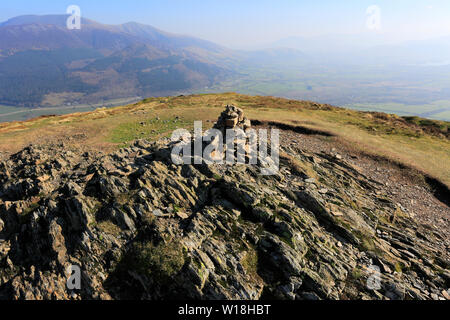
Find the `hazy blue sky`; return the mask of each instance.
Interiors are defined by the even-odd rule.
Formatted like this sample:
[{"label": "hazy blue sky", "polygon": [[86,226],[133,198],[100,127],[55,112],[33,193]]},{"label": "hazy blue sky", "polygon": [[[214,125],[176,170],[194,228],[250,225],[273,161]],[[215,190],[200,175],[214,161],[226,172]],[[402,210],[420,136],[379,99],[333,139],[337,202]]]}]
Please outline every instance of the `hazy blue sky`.
[{"label": "hazy blue sky", "polygon": [[[149,24],[164,30],[177,33],[188,34],[217,42],[232,47],[265,43],[291,36],[310,36],[326,34],[378,32],[395,39],[420,39],[445,35],[450,35],[450,0],[322,0],[318,1],[288,0],[122,0],[17,0],[11,1],[1,0],[0,21],[19,15],[28,14],[64,14],[68,5],[74,4],[80,6],[83,17],[110,24],[117,24],[133,21]],[[381,31],[368,30],[366,26],[366,10],[371,5],[377,5],[381,10]]]}]

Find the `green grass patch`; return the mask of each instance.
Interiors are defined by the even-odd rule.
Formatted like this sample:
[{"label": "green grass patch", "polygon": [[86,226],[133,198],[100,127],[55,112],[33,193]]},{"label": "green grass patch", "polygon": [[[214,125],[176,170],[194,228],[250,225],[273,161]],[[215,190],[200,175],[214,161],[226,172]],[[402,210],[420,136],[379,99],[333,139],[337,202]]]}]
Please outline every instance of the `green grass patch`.
[{"label": "green grass patch", "polygon": [[258,272],[257,274],[258,268],[258,255],[256,250],[252,248],[246,252],[244,257],[241,262],[241,263],[243,267],[246,272],[250,277],[255,278],[259,277]]},{"label": "green grass patch", "polygon": [[29,221],[30,218],[32,213],[41,206],[36,202],[31,204],[30,205],[30,206],[23,210],[23,211],[19,216],[19,220],[21,224],[23,224]]},{"label": "green grass patch", "polygon": [[185,121],[173,118],[165,119],[155,119],[136,120],[120,124],[114,128],[108,140],[113,143],[119,144],[122,147],[127,146],[129,142],[139,139],[154,139],[160,136],[170,136],[174,130],[188,127],[193,125],[193,123],[189,123]]},{"label": "green grass patch", "polygon": [[173,240],[166,243],[161,242],[156,245],[151,242],[134,244],[132,251],[131,264],[132,269],[143,275],[152,278],[158,282],[167,282],[181,270],[185,262],[185,253],[182,246],[178,241]]}]

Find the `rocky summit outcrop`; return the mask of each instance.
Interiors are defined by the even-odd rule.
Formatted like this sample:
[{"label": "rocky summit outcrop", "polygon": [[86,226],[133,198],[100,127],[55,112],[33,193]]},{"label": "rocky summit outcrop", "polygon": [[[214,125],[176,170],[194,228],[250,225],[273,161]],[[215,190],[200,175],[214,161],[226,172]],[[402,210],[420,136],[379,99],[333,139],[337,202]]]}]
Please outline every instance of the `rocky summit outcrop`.
[{"label": "rocky summit outcrop", "polygon": [[[131,146],[107,155],[77,152],[66,145],[30,146],[0,163],[0,299],[319,299],[446,299],[450,283],[450,267],[447,237],[441,230],[420,224],[388,196],[383,195],[379,184],[363,174],[339,156],[322,153],[310,154],[298,148],[282,144],[280,171],[276,175],[262,176],[257,166],[239,165],[173,165],[170,155],[172,145],[167,139],[154,142],[139,140]],[[72,264],[81,268],[81,289],[70,289],[66,286]],[[226,123],[245,121],[241,114],[229,108],[224,119]]]}]

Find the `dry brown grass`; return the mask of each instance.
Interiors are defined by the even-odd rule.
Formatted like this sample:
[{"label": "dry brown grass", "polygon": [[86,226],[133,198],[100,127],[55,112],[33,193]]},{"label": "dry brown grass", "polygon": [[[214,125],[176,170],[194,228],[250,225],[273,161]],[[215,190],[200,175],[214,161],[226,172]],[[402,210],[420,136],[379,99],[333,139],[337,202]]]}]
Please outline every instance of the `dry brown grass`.
[{"label": "dry brown grass", "polygon": [[[195,120],[214,121],[226,104],[234,104],[243,108],[249,118],[264,121],[274,121],[332,133],[338,137],[338,141],[364,153],[385,158],[412,167],[440,180],[450,187],[450,141],[444,133],[449,123],[440,122],[432,123],[415,119],[407,120],[397,116],[374,113],[366,113],[338,108],[307,101],[296,101],[272,97],[249,96],[232,93],[220,94],[197,95],[176,97],[150,98],[136,104],[108,109],[99,109],[92,112],[50,117],[43,117],[23,122],[0,124],[0,152],[14,152],[31,143],[59,141],[81,134],[86,137],[77,143],[84,147],[107,152],[126,142],[125,136],[123,141],[114,143],[111,139],[118,129],[128,125],[133,128],[136,123],[158,117],[162,119],[170,119],[178,116],[186,123],[191,123]],[[164,126],[159,126],[157,135],[141,136],[136,131],[136,136],[144,138],[155,138],[169,134],[171,127],[164,131]],[[207,122],[205,127],[213,123]],[[140,134],[148,133],[148,129]]]},{"label": "dry brown grass", "polygon": [[312,164],[302,161],[301,160],[290,155],[284,152],[280,152],[280,157],[281,161],[286,161],[287,164],[295,174],[305,177],[318,179],[318,176],[315,171],[312,165]]}]

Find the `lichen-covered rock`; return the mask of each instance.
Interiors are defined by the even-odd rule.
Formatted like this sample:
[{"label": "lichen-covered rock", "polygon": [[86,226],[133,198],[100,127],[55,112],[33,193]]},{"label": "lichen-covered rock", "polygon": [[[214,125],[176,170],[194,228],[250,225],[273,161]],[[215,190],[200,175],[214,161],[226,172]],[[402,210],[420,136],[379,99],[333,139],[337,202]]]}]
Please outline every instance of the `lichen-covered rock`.
[{"label": "lichen-covered rock", "polygon": [[[170,159],[171,144],[165,140],[154,143],[143,140],[109,155],[79,154],[63,145],[30,147],[0,163],[0,299],[257,299],[266,298],[289,299],[441,299],[450,286],[449,250],[441,250],[445,237],[438,228],[424,227],[411,216],[406,214],[386,195],[375,194],[379,187],[375,182],[360,174],[346,161],[320,152],[312,156],[284,146],[282,151],[313,169],[314,181],[305,181],[305,176],[294,161],[281,161],[280,172],[274,176],[260,176],[253,166],[199,165],[173,165]],[[79,266],[81,270],[81,289],[67,288],[67,266]],[[249,125],[240,110],[229,107],[219,122],[227,126],[228,119],[237,119],[238,124]],[[379,283],[371,281],[373,267],[379,267]]]}]

